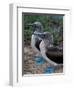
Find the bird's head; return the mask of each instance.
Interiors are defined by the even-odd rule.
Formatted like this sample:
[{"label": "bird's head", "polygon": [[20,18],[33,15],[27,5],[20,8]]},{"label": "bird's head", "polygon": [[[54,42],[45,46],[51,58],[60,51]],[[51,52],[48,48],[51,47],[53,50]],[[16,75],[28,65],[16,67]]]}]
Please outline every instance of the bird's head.
[{"label": "bird's head", "polygon": [[32,23],[33,24],[29,24],[27,25],[32,26],[34,32],[43,32],[43,24],[42,26],[41,22],[37,22],[39,21]]},{"label": "bird's head", "polygon": [[43,32],[45,33],[40,33],[34,34],[43,40],[45,43],[46,41],[46,45],[48,43],[52,44],[53,42],[53,35],[52,34],[48,32]]},{"label": "bird's head", "polygon": [[53,37],[51,33],[47,32],[42,32],[44,33],[36,33],[34,34],[44,40],[45,39],[50,39],[48,38],[52,39]]}]

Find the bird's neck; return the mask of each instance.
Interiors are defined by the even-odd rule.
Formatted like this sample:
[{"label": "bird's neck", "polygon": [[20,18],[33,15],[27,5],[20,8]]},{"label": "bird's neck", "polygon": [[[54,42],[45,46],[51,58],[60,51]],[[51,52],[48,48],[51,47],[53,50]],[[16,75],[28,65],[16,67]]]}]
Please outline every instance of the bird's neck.
[{"label": "bird's neck", "polygon": [[[34,35],[35,35],[35,36],[39,34],[40,35],[43,33],[36,31],[32,34]],[[41,37],[36,36],[39,38]]]},{"label": "bird's neck", "polygon": [[39,32],[38,31],[34,31],[34,34],[38,34]]}]

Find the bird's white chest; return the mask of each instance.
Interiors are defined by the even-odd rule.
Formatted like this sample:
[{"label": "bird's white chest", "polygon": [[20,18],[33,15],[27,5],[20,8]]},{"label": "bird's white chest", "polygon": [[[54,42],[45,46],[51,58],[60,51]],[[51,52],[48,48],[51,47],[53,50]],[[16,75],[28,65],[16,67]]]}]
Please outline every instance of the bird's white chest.
[{"label": "bird's white chest", "polygon": [[32,35],[31,40],[31,46],[34,46],[36,42],[36,39],[35,41],[36,37],[35,35]]},{"label": "bird's white chest", "polygon": [[34,51],[39,52],[35,45],[36,45],[36,43],[37,39],[36,41],[37,37],[34,35],[32,35],[31,40],[31,46]]}]

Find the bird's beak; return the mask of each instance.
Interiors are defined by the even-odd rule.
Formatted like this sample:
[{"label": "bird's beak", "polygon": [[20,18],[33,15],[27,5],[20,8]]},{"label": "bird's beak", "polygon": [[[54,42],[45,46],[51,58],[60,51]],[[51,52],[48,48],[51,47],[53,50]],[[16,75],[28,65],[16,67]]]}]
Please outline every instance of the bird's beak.
[{"label": "bird's beak", "polygon": [[33,26],[33,24],[27,24],[27,26]]}]

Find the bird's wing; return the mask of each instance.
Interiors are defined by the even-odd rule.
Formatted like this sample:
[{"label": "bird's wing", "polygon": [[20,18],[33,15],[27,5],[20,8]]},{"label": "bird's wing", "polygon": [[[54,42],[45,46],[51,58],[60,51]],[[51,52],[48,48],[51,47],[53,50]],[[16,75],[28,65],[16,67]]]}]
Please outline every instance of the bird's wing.
[{"label": "bird's wing", "polygon": [[52,60],[54,62],[59,64],[63,64],[63,48],[62,50],[58,50],[60,49],[56,47],[51,47],[48,49],[46,49],[46,56]]},{"label": "bird's wing", "polygon": [[35,45],[35,46],[40,52],[40,47],[39,46],[42,40],[37,39]]},{"label": "bird's wing", "polygon": [[63,49],[58,48],[60,47],[55,47],[53,46],[51,47],[48,48],[47,46],[46,51],[47,52],[51,55],[54,56],[60,56],[58,57],[63,56]]}]

